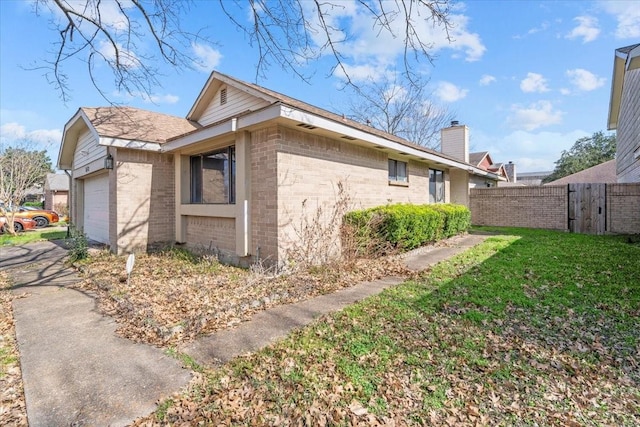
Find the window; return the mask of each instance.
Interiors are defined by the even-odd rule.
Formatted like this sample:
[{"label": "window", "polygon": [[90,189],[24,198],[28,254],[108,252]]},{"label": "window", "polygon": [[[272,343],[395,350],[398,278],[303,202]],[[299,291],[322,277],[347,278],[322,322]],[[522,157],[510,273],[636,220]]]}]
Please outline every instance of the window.
[{"label": "window", "polygon": [[223,105],[227,103],[227,88],[223,88],[220,92],[220,105]]},{"label": "window", "polygon": [[388,159],[388,177],[389,181],[403,182],[407,182],[407,163],[405,162],[392,159]]},{"label": "window", "polygon": [[444,175],[444,171],[432,169],[429,169],[429,199],[430,203],[445,203],[445,192]]},{"label": "window", "polygon": [[235,203],[235,146],[205,154],[190,157],[191,171],[191,203],[214,204],[231,204]]}]

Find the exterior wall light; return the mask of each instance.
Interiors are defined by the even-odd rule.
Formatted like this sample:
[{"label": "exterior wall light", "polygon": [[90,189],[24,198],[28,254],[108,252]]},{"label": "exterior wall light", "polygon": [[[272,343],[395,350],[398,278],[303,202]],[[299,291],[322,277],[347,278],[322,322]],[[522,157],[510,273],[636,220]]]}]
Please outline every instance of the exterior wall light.
[{"label": "exterior wall light", "polygon": [[114,169],[114,161],[112,155],[109,153],[105,159],[104,161],[104,165],[105,169],[111,170]]}]

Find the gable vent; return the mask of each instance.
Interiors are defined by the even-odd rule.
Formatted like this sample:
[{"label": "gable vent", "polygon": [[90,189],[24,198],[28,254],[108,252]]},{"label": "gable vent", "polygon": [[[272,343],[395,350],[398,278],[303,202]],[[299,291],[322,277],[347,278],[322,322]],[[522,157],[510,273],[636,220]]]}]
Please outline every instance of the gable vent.
[{"label": "gable vent", "polygon": [[348,136],[344,135],[346,136],[343,136],[340,138],[352,141],[358,139],[353,137]]},{"label": "gable vent", "polygon": [[296,125],[299,127],[303,127],[303,128],[311,130],[316,129],[316,127],[308,124],[303,123]]},{"label": "gable vent", "polygon": [[227,103],[227,88],[223,88],[220,92],[220,105],[223,105]]}]

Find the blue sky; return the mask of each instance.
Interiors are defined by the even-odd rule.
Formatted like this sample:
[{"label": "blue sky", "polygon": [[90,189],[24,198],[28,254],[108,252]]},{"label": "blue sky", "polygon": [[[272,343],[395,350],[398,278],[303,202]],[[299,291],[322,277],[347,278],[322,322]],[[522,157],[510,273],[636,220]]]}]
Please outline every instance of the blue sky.
[{"label": "blue sky", "polygon": [[[640,2],[628,1],[472,1],[452,3],[453,41],[448,43],[440,30],[425,28],[425,35],[434,42],[435,64],[424,63],[419,71],[429,77],[434,101],[455,112],[455,118],[470,127],[472,151],[489,151],[496,162],[514,161],[521,172],[553,169],[554,161],[579,138],[606,129],[614,49],[640,42]],[[55,165],[64,125],[81,106],[98,106],[107,104],[91,85],[81,58],[66,65],[72,99],[65,104],[40,69],[31,70],[50,58],[57,35],[48,21],[53,17],[45,8],[36,16],[31,0],[1,0],[0,6],[0,136],[3,146],[26,137],[48,151]],[[244,37],[221,14],[216,2],[196,1],[189,14],[183,17],[183,25],[193,30],[203,29],[215,44],[193,46],[190,55],[199,58],[198,66],[191,70],[163,69],[152,100],[118,93],[110,86],[111,80],[99,69],[100,83],[113,100],[133,106],[185,117],[212,69],[249,81],[254,81],[257,55]],[[344,7],[335,19],[341,25],[346,25],[353,38],[346,50],[346,63],[352,78],[378,77],[396,65],[401,58],[400,46],[392,40],[380,39],[351,1],[343,1]],[[304,71],[315,73],[309,84],[273,65],[257,83],[269,88],[339,113],[346,112],[346,94],[342,91],[343,81],[339,75],[328,76],[332,65],[328,56],[309,64]]]}]

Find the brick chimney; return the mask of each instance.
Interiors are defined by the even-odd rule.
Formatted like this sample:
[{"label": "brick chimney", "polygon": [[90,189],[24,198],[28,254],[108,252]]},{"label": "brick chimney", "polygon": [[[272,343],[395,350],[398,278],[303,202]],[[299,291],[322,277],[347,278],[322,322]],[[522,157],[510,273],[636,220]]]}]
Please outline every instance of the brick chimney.
[{"label": "brick chimney", "polygon": [[469,128],[465,125],[460,125],[458,121],[456,120],[451,122],[451,126],[441,130],[441,151],[442,153],[463,161],[467,163],[469,162]]},{"label": "brick chimney", "polygon": [[504,165],[509,181],[510,182],[517,182],[516,167],[516,165],[511,161],[508,162],[508,163]]}]

